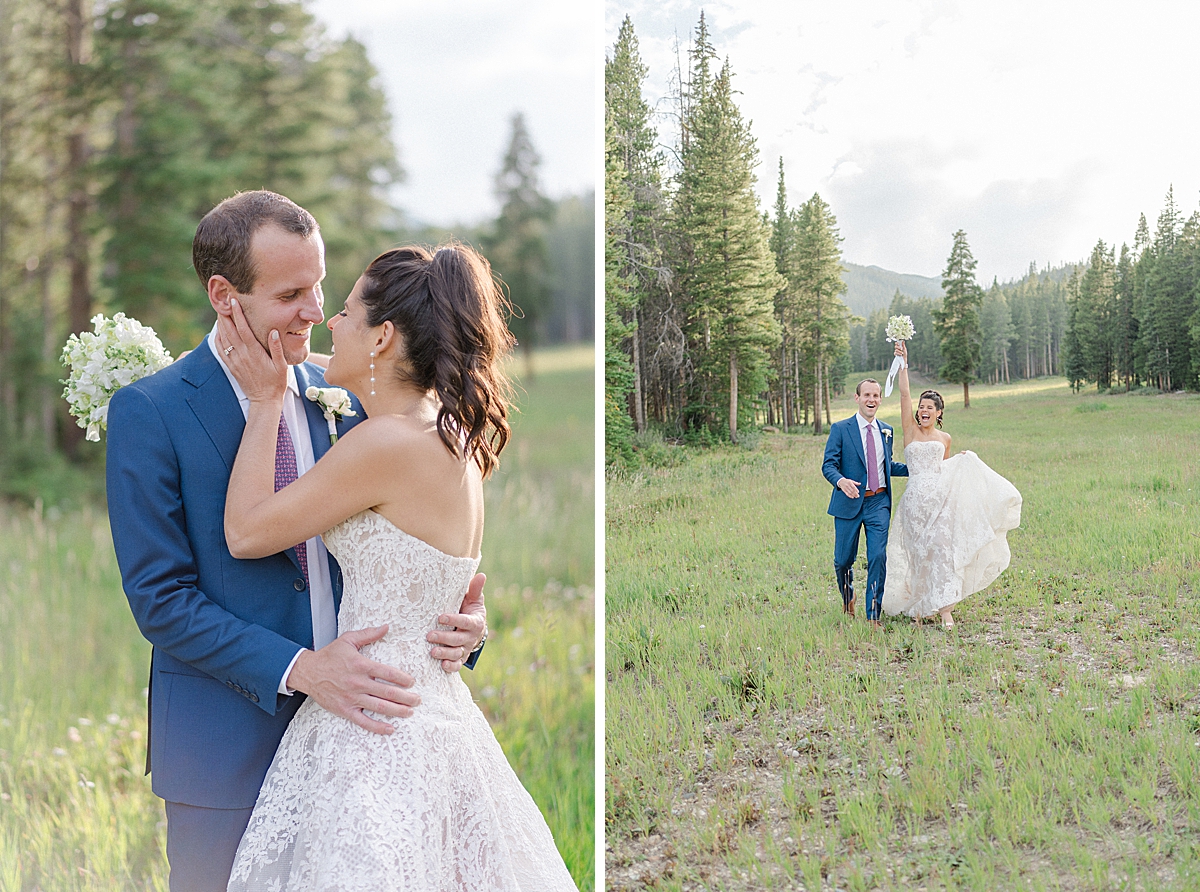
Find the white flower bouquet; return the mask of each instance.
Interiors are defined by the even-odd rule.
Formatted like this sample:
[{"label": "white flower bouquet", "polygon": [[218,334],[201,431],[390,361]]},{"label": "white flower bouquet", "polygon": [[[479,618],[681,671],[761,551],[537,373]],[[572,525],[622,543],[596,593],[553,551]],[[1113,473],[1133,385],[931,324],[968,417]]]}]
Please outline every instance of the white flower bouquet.
[{"label": "white flower bouquet", "polygon": [[101,431],[106,429],[109,401],[116,390],[170,365],[173,359],[152,329],[118,312],[111,319],[99,314],[92,318],[94,333],[71,334],[63,350],[61,361],[70,370],[63,395],[79,425],[87,430],[86,440],[99,441]]},{"label": "white flower bouquet", "polygon": [[[889,318],[886,328],[886,341],[891,342],[911,340],[914,334],[914,329],[911,318],[906,315],[897,315]],[[907,367],[906,363],[898,354],[894,359],[885,382],[884,396],[890,396],[895,378],[900,369]]]},{"label": "white flower bouquet", "polygon": [[907,315],[891,316],[886,327],[887,342],[904,341],[911,340],[914,334],[914,329],[911,318]]},{"label": "white flower bouquet", "polygon": [[349,394],[343,389],[334,387],[320,388],[310,385],[305,392],[306,398],[317,403],[321,409],[324,417],[328,424],[331,445],[337,443],[336,422],[346,416],[356,416],[357,412],[353,409]]}]

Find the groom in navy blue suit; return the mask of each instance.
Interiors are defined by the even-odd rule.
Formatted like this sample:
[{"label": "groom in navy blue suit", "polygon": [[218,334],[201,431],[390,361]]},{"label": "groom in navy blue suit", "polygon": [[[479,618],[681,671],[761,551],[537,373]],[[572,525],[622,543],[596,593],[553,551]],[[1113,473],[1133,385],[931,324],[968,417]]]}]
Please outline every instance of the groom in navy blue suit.
[{"label": "groom in navy blue suit", "polygon": [[823,475],[834,487],[828,511],[835,518],[835,573],[845,613],[854,616],[856,601],[852,567],[857,557],[860,532],[865,528],[867,553],[866,616],[871,625],[880,626],[881,605],[886,574],[886,554],[891,505],[892,476],[908,476],[907,465],[892,461],[892,428],[875,417],[881,398],[880,384],[873,379],[864,379],[856,388],[855,400],[859,407],[855,415],[831,425],[822,467]]},{"label": "groom in navy blue suit", "polygon": [[[225,493],[244,426],[247,400],[227,368],[211,334],[188,355],[161,372],[118,390],[109,405],[107,446],[107,488],[111,529],[126,594],[138,626],[153,646],[150,687],[148,761],[154,792],[166,801],[171,892],[224,891],[236,849],[283,731],[305,695],[368,730],[390,734],[392,727],[363,712],[403,717],[420,708],[411,675],[363,657],[357,649],[382,637],[387,627],[338,633],[335,616],[343,585],[340,570],[318,537],[268,558],[241,561],[230,556],[223,533]],[[331,430],[318,405],[304,396],[308,386],[324,387],[323,369],[307,361],[310,328],[323,320],[324,253],[319,230],[313,216],[279,194],[244,192],[219,204],[200,222],[193,245],[193,261],[215,312],[228,315],[231,299],[238,300],[257,338],[265,344],[270,331],[278,330],[291,371],[283,413],[299,473],[304,473],[330,448]],[[440,618],[450,628],[428,633],[432,653],[448,672],[474,663],[486,629],[481,577],[477,576],[458,613]],[[335,423],[339,436],[364,415],[356,400],[355,414]]]}]

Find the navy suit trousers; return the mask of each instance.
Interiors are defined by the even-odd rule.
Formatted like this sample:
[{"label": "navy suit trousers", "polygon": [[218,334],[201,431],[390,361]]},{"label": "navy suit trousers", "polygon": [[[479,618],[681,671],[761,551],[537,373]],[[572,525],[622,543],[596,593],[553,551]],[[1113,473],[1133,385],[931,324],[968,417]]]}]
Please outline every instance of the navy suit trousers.
[{"label": "navy suit trousers", "polygon": [[835,518],[835,550],[834,559],[836,575],[844,600],[849,600],[849,595],[843,586],[848,583],[851,569],[857,557],[860,533],[865,527],[868,569],[865,590],[861,588],[867,619],[876,620],[880,618],[886,567],[886,556],[890,518],[890,508],[887,494],[882,493],[865,498],[861,513],[853,519]]},{"label": "navy suit trousers", "polygon": [[253,808],[231,809],[206,808],[166,801],[167,829],[167,854],[170,867],[169,884],[170,892],[225,892],[239,843],[252,814]]}]

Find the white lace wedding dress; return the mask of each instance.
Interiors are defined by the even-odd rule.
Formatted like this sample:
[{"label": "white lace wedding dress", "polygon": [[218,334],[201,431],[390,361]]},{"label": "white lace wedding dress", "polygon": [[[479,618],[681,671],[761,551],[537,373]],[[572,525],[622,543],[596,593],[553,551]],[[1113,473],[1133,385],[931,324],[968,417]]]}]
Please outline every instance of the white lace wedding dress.
[{"label": "white lace wedding dress", "polygon": [[1007,531],[1020,525],[1021,495],[1008,480],[993,471],[972,452],[964,452],[943,460],[944,447],[940,442],[915,441],[903,450],[909,473],[907,487],[893,514],[887,551],[887,568],[882,607],[888,614],[928,617],[989,585],[1011,562],[1006,536]]},{"label": "white lace wedding dress", "polygon": [[362,650],[369,657],[413,673],[422,700],[411,718],[388,719],[397,731],[387,736],[371,733],[323,709],[311,698],[301,706],[281,742],[238,850],[229,890],[356,892],[363,890],[472,890],[576,890],[541,813],[512,770],[465,682],[430,657],[425,636],[441,614],[456,611],[479,560],[449,556],[400,530],[376,512],[366,511],[335,526],[323,538],[341,566],[346,581],[338,627],[355,630],[390,623],[386,638]]}]

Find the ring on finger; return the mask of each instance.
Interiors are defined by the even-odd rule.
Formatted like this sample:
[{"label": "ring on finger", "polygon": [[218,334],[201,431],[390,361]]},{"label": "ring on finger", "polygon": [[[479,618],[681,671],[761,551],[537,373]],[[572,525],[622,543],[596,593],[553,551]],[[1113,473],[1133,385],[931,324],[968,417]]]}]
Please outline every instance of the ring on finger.
[{"label": "ring on finger", "polygon": [[223,352],[225,356],[229,356],[234,349],[234,345],[228,345]]}]

